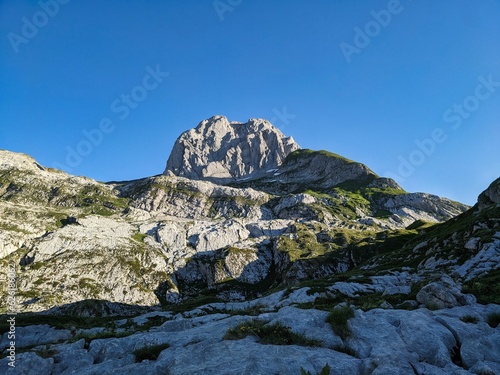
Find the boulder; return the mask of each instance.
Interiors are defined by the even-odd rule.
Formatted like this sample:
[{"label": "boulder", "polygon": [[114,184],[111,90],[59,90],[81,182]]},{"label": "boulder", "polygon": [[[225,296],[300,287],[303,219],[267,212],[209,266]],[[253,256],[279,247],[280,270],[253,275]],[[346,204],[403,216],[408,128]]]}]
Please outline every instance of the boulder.
[{"label": "boulder", "polygon": [[223,248],[227,246],[232,245],[249,237],[250,233],[241,223],[235,220],[228,220],[224,222],[215,224],[209,223],[200,223],[190,228],[187,234],[190,244],[195,248],[197,252],[205,252]]},{"label": "boulder", "polygon": [[0,364],[1,372],[5,374],[9,374],[36,375],[52,375],[52,367],[54,362],[54,358],[43,358],[37,354],[33,352],[27,352],[25,353],[17,353],[15,363],[14,361],[15,367],[13,368],[8,365],[10,359],[6,358],[0,360]]},{"label": "boulder", "polygon": [[[48,343],[52,343],[69,339],[72,336],[70,330],[59,330],[45,324],[43,325],[34,325],[23,327],[24,326],[16,327],[16,348],[22,348],[40,345]],[[9,347],[10,340],[8,338],[8,333],[4,333],[0,345],[0,351]]]},{"label": "boulder", "polygon": [[449,308],[457,306],[470,305],[476,302],[474,295],[461,294],[461,287],[457,284],[448,275],[443,275],[439,281],[433,282],[423,287],[417,294],[416,298],[418,302],[430,308],[438,309]]}]

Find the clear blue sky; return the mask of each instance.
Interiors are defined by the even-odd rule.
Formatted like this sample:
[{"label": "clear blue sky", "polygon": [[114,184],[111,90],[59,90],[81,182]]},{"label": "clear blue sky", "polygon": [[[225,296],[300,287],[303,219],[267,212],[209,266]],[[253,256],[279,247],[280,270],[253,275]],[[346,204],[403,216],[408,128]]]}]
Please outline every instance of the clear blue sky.
[{"label": "clear blue sky", "polygon": [[[161,173],[176,138],[183,131],[218,113],[242,122],[255,116],[270,119],[287,135],[292,135],[303,148],[326,149],[367,164],[379,175],[399,175],[399,183],[409,191],[426,191],[473,205],[478,194],[500,175],[500,86],[500,36],[500,4],[499,0],[415,1],[374,1],[320,0],[313,1],[243,0],[126,1],[64,0],[57,10],[53,0],[46,0],[45,11],[37,1],[6,0],[0,1],[0,148],[30,154],[46,166],[67,165],[66,171],[103,181],[132,179]],[[89,153],[83,132],[98,128],[104,118],[106,131]],[[86,156],[68,166],[68,148],[78,149]],[[148,78],[148,69],[158,68],[169,77]],[[435,136],[435,141],[425,143],[427,155],[414,143]],[[122,95],[133,92],[137,101],[122,102]]]}]

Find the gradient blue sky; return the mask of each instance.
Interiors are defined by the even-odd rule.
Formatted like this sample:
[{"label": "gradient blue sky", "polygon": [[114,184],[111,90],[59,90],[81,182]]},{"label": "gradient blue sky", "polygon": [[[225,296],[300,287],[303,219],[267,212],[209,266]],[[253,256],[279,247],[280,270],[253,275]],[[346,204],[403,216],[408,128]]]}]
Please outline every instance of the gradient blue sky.
[{"label": "gradient blue sky", "polygon": [[[230,120],[243,121],[257,116],[272,120],[287,135],[291,135],[303,148],[326,149],[364,163],[381,175],[398,174],[403,158],[407,161],[412,154],[418,166],[398,180],[407,191],[426,191],[473,205],[478,194],[500,175],[500,87],[480,88],[481,99],[474,99],[480,76],[500,83],[500,2],[496,0],[401,1],[388,24],[377,32],[372,13],[386,9],[395,0],[371,1],[326,0],[320,1],[235,0],[119,1],[71,0],[45,20],[37,1],[0,0],[0,148],[30,154],[45,166],[65,165],[69,147],[75,149],[85,138],[82,131],[98,128],[102,118],[109,118],[115,128],[76,166],[66,171],[103,181],[131,179],[162,173],[174,142],[181,132],[216,114],[226,115]],[[112,103],[141,83],[149,67],[158,66],[170,75],[123,119],[111,109]],[[365,30],[367,25],[373,27],[369,45],[352,54],[348,63],[340,47],[342,41],[354,46],[355,28]],[[416,141],[431,137],[435,129],[441,129],[446,141],[436,144],[433,151],[419,159]],[[12,32],[22,37],[23,18],[42,24],[35,35],[13,49]],[[470,110],[460,124],[450,117],[454,104],[463,104],[465,99]],[[222,3],[232,8],[219,15],[214,6]],[[277,116],[285,108],[290,117],[284,120]]]}]

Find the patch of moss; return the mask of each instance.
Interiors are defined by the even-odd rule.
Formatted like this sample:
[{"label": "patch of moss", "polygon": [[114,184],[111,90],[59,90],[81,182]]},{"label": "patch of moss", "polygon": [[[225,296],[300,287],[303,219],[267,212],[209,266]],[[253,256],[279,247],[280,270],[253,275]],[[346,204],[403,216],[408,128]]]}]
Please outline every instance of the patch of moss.
[{"label": "patch of moss", "polygon": [[374,215],[375,218],[386,219],[393,215],[392,212],[389,211],[384,209],[380,209],[375,212]]},{"label": "patch of moss", "polygon": [[147,236],[147,234],[145,233],[138,233],[140,232],[133,234],[131,238],[134,240],[142,243]]},{"label": "patch of moss", "polygon": [[432,223],[422,220],[417,220],[405,228],[408,230],[420,230],[432,227],[432,226],[436,225],[436,223]]},{"label": "patch of moss", "polygon": [[79,279],[78,284],[79,288],[83,289],[87,289],[90,293],[92,296],[96,297],[100,294],[101,290],[101,289],[98,285],[94,279],[86,278],[83,278]]},{"label": "patch of moss", "polygon": [[284,164],[290,163],[298,160],[304,158],[317,156],[321,156],[338,159],[342,160],[348,163],[353,163],[355,162],[342,156],[325,150],[321,150],[317,151],[309,149],[301,149],[294,151],[287,156],[284,162]]}]

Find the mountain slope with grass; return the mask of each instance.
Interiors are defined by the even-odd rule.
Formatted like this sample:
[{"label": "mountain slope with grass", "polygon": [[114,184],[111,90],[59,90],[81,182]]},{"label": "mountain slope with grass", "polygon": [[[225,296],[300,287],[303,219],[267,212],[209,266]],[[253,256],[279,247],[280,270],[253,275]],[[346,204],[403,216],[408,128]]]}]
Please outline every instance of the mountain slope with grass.
[{"label": "mountain slope with grass", "polygon": [[[500,250],[500,179],[493,182],[472,207],[427,193],[408,193],[393,180],[379,176],[364,165],[327,151],[302,150],[265,120],[254,119],[245,124],[231,123],[218,115],[182,135],[173,150],[186,150],[167,164],[166,174],[130,181],[104,183],[43,167],[29,156],[0,150],[0,261],[2,268],[16,267],[20,360],[21,366],[38,368],[40,374],[69,373],[78,366],[80,373],[120,374],[169,370],[171,374],[200,373],[325,373],[330,368],[333,373],[499,373],[498,321]],[[234,159],[245,166],[226,175],[215,168],[199,172],[203,163],[217,162],[222,148],[209,155],[212,145],[226,139],[232,158],[222,160],[226,171],[232,171]],[[6,355],[8,325],[0,325],[3,335],[0,347]],[[245,151],[255,140],[260,145],[256,156]],[[192,356],[200,359],[199,366],[185,367]],[[7,298],[1,299],[0,310],[7,312]],[[203,151],[203,158],[193,162],[198,149]],[[1,284],[0,294],[7,296],[7,284]]]},{"label": "mountain slope with grass", "polygon": [[[354,248],[374,241],[388,231],[391,237],[408,234],[404,228],[417,220],[440,222],[463,212],[467,207],[456,202],[423,193],[408,194],[392,180],[379,177],[363,165],[326,151],[294,150],[297,146],[266,121],[256,119],[244,124],[228,122],[226,118],[216,117],[203,122],[196,128],[179,137],[185,147],[196,145],[211,160],[217,157],[207,153],[215,142],[221,142],[226,131],[235,150],[249,138],[260,138],[266,145],[261,159],[253,154],[239,153],[242,163],[249,167],[257,160],[270,160],[275,168],[255,175],[256,166],[241,169],[243,180],[232,180],[223,185],[199,178],[193,179],[172,175],[161,175],[133,181],[103,183],[44,167],[29,156],[0,151],[0,253],[3,266],[10,263],[17,266],[20,280],[18,295],[20,311],[38,311],[91,298],[126,304],[152,305],[174,303],[202,295],[221,300],[234,300],[257,297],[271,288],[297,281],[321,277],[348,270],[358,263]],[[181,170],[196,169],[187,157]],[[0,306],[6,309],[5,300]]]}]

